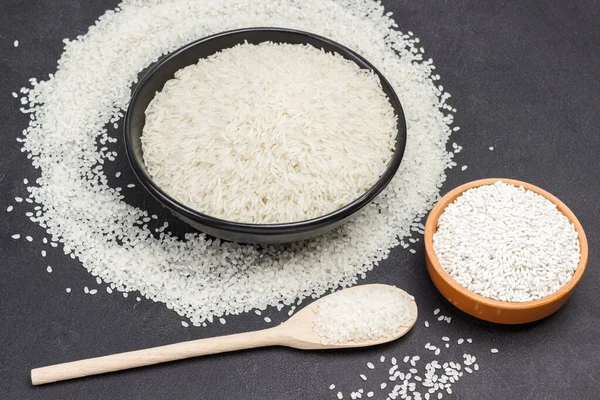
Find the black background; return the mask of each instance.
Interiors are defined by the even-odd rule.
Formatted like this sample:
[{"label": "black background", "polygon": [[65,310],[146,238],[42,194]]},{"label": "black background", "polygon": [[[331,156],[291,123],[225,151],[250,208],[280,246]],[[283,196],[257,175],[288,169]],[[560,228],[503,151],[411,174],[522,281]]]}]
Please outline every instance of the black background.
[{"label": "black background", "polygon": [[[467,181],[487,177],[505,177],[523,180],[545,188],[560,198],[579,216],[590,242],[589,266],[569,303],[554,315],[537,323],[511,327],[494,325],[473,319],[449,305],[432,286],[425,269],[422,243],[417,244],[417,254],[394,249],[389,259],[368,275],[367,281],[395,284],[414,294],[420,308],[420,320],[406,338],[382,347],[340,352],[303,352],[282,348],[270,348],[213,356],[34,388],[29,384],[29,369],[38,366],[192,339],[252,330],[266,326],[260,316],[244,315],[204,329],[182,328],[178,316],[158,303],[107,293],[79,263],[48,247],[48,258],[41,258],[43,230],[23,216],[28,207],[14,202],[14,196],[26,197],[22,178],[35,179],[37,172],[32,168],[15,140],[27,123],[12,95],[32,77],[43,78],[55,70],[64,38],[82,34],[106,9],[116,7],[117,1],[69,0],[40,1],[0,0],[0,399],[327,399],[336,397],[328,388],[331,382],[346,393],[359,387],[376,392],[375,400],[386,398],[378,384],[386,380],[389,363],[370,372],[365,365],[369,360],[379,366],[379,356],[421,355],[425,359],[425,342],[439,343],[442,335],[475,339],[470,348],[453,346],[437,359],[461,359],[465,350],[477,356],[481,369],[476,374],[464,376],[454,387],[455,394],[444,398],[473,399],[600,399],[600,314],[597,303],[600,278],[598,267],[600,155],[599,103],[600,89],[600,4],[596,1],[384,1],[403,31],[411,30],[422,39],[427,55],[434,59],[444,87],[453,95],[451,102],[458,110],[457,123],[463,128],[452,138],[465,148],[455,159],[468,170],[452,169],[442,192]],[[130,202],[157,212],[158,207],[138,186],[125,193]],[[115,164],[123,171],[122,182],[135,182],[125,160],[121,155]],[[431,314],[438,307],[453,319],[451,325],[435,321]],[[10,239],[13,233],[33,236],[34,243]],[[100,289],[94,297],[83,293],[84,285]],[[281,322],[286,314],[270,313],[275,322]],[[358,378],[362,372],[369,376],[367,383]],[[433,324],[428,330],[423,325],[425,318]],[[13,212],[5,213],[9,204],[16,206]],[[490,354],[491,346],[500,349],[498,354]],[[53,265],[53,273],[46,273],[46,265]],[[19,48],[13,48],[13,40],[20,40]]]}]

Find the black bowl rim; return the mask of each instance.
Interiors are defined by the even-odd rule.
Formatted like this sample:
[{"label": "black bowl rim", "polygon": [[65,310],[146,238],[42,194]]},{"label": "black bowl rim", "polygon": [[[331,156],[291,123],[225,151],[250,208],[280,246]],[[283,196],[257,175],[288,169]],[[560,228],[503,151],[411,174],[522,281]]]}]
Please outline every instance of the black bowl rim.
[{"label": "black bowl rim", "polygon": [[[189,43],[159,59],[145,74],[136,86],[133,93],[126,113],[123,131],[127,156],[134,172],[142,184],[150,193],[171,210],[201,224],[236,233],[265,236],[287,234],[310,231],[344,220],[360,210],[368,204],[387,187],[399,168],[405,150],[407,138],[406,122],[403,109],[393,87],[381,72],[367,60],[354,51],[330,39],[311,33],[294,29],[271,27],[255,27],[231,30],[208,36]],[[149,81],[153,74],[172,59],[191,48],[208,41],[224,36],[255,31],[261,31],[277,33],[282,32],[295,34],[308,37],[335,47],[342,55],[351,57],[354,62],[358,60],[369,67],[379,78],[383,87],[387,87],[391,94],[389,100],[397,113],[399,131],[396,137],[396,146],[391,159],[385,171],[372,187],[359,197],[342,207],[330,213],[311,219],[291,222],[271,224],[259,224],[238,222],[217,218],[200,212],[183,204],[166,193],[156,184],[146,171],[145,166],[139,164],[133,154],[133,144],[131,138],[131,115],[142,87]]]}]

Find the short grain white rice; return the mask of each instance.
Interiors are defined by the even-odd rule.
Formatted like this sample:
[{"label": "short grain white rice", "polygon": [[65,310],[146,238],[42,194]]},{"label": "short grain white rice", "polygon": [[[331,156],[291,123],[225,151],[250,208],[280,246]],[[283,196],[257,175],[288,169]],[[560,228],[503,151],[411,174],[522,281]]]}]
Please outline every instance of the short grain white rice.
[{"label": "short grain white rice", "polygon": [[[337,292],[320,300],[313,322],[313,329],[320,337],[323,344],[331,344],[375,340],[383,337],[392,336],[399,329],[410,325],[413,317],[410,303],[414,298],[394,288],[383,286],[374,287],[366,286],[359,286],[350,290]],[[374,364],[368,361],[367,365],[369,369],[374,369]]]},{"label": "short grain white rice", "polygon": [[579,263],[580,247],[577,233],[567,217],[557,210],[556,205],[540,195],[520,187],[498,181],[493,184],[469,189],[448,206],[438,220],[437,230],[433,237],[434,250],[443,268],[461,285],[471,291],[492,299],[511,302],[522,302],[536,300],[554,293],[570,280]]}]

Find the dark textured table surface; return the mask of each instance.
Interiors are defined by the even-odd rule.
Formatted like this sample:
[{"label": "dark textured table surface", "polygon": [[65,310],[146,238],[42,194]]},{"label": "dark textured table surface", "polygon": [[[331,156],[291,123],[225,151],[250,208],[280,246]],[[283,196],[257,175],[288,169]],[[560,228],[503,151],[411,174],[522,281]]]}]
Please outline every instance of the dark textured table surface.
[{"label": "dark textured table surface", "polygon": [[[422,316],[409,336],[383,347],[341,352],[303,352],[282,348],[269,348],[208,357],[34,388],[29,383],[29,369],[37,366],[187,340],[250,330],[266,325],[252,314],[229,319],[226,325],[217,324],[204,329],[182,329],[179,317],[162,305],[104,293],[86,297],[80,288],[96,283],[79,263],[51,250],[46,260],[41,257],[43,231],[24,216],[21,207],[8,214],[5,208],[24,192],[23,178],[37,177],[15,140],[28,121],[11,95],[33,77],[43,78],[54,71],[62,49],[61,39],[81,34],[107,9],[116,6],[116,0],[31,0],[0,0],[0,290],[0,399],[327,399],[336,397],[328,388],[331,382],[346,392],[360,387],[377,389],[375,399],[385,398],[377,386],[387,378],[387,367],[369,371],[369,382],[362,382],[359,377],[369,360],[377,363],[381,353],[389,357],[424,353],[423,344],[443,336],[473,338],[470,352],[477,356],[481,368],[476,374],[464,376],[454,387],[455,394],[445,398],[466,399],[599,399],[600,371],[599,250],[600,116],[600,3],[596,1],[423,1],[385,1],[403,30],[413,30],[435,62],[444,87],[451,93],[461,131],[453,138],[466,149],[456,156],[459,165],[468,164],[467,171],[451,170],[443,192],[463,182],[484,177],[511,177],[539,185],[561,198],[579,218],[587,232],[590,248],[588,269],[570,301],[557,314],[537,323],[511,327],[494,325],[471,318],[451,306],[437,292],[426,274],[422,244],[415,255],[397,250],[368,276],[367,282],[395,283],[415,295]],[[450,324],[433,322],[432,311],[438,307],[453,319]],[[34,243],[11,240],[12,233],[31,234]],[[141,188],[132,201],[147,203]],[[449,350],[459,360],[464,351],[454,346]],[[44,270],[48,264],[57,266],[51,275]],[[433,324],[427,330],[422,323],[427,318]],[[65,294],[65,287],[73,287],[74,294]],[[490,354],[491,347],[499,348],[499,354]],[[13,48],[13,40],[20,40],[19,48]],[[273,313],[276,323],[284,316]],[[118,161],[126,169],[125,158]]]}]

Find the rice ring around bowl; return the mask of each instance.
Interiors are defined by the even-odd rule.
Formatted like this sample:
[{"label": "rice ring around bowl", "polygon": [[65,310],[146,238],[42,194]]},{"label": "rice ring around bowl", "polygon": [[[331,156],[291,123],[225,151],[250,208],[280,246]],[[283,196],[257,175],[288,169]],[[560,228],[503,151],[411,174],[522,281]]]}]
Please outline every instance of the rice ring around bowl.
[{"label": "rice ring around bowl", "polygon": [[[456,110],[447,102],[451,95],[442,89],[432,60],[424,57],[413,34],[400,32],[382,4],[370,0],[343,5],[333,0],[241,0],[164,0],[160,2],[125,1],[102,15],[84,35],[66,43],[55,73],[41,83],[34,79],[27,91],[28,103],[23,110],[32,117],[22,139],[18,138],[41,177],[28,187],[29,197],[43,208],[30,219],[48,233],[50,241],[76,260],[91,274],[110,284],[114,292],[134,292],[161,304],[200,327],[224,317],[273,306],[288,308],[299,300],[318,297],[334,289],[355,285],[380,263],[384,271],[391,266],[384,261],[395,246],[410,247],[406,238],[423,230],[419,222],[438,198],[448,168],[456,165],[447,147]],[[118,172],[125,167],[115,131],[106,129],[121,120],[131,98],[131,89],[141,72],[164,55],[201,37],[232,29],[264,25],[289,27],[315,32],[359,51],[384,72],[402,100],[410,135],[399,171],[382,193],[339,229],[313,239],[284,246],[252,246],[214,240],[196,232],[171,233],[167,223],[183,228],[163,214],[151,215],[157,204],[131,204],[119,190],[128,174]],[[100,148],[111,143],[113,153]],[[156,222],[144,222],[148,217],[157,217]]]},{"label": "rice ring around bowl", "polygon": [[[164,57],[147,72],[134,91],[125,119],[124,132],[127,155],[134,171],[143,186],[160,202],[175,215],[193,227],[210,235],[235,242],[265,244],[284,243],[308,239],[325,233],[341,225],[369,203],[389,184],[400,165],[406,145],[406,124],[402,107],[394,90],[385,77],[371,64],[356,52],[326,38],[309,33],[295,30],[278,28],[248,28],[220,33],[193,42]],[[145,121],[145,111],[157,92],[161,91],[166,82],[173,78],[176,72],[220,51],[242,43],[259,44],[267,41],[277,43],[300,44],[308,44],[339,55],[355,63],[361,68],[373,71],[379,79],[397,118],[397,131],[395,147],[386,169],[376,182],[364,193],[353,201],[330,213],[311,219],[302,221],[272,224],[256,224],[224,220],[198,211],[176,199],[157,184],[150,175],[144,161],[141,139]]]}]

